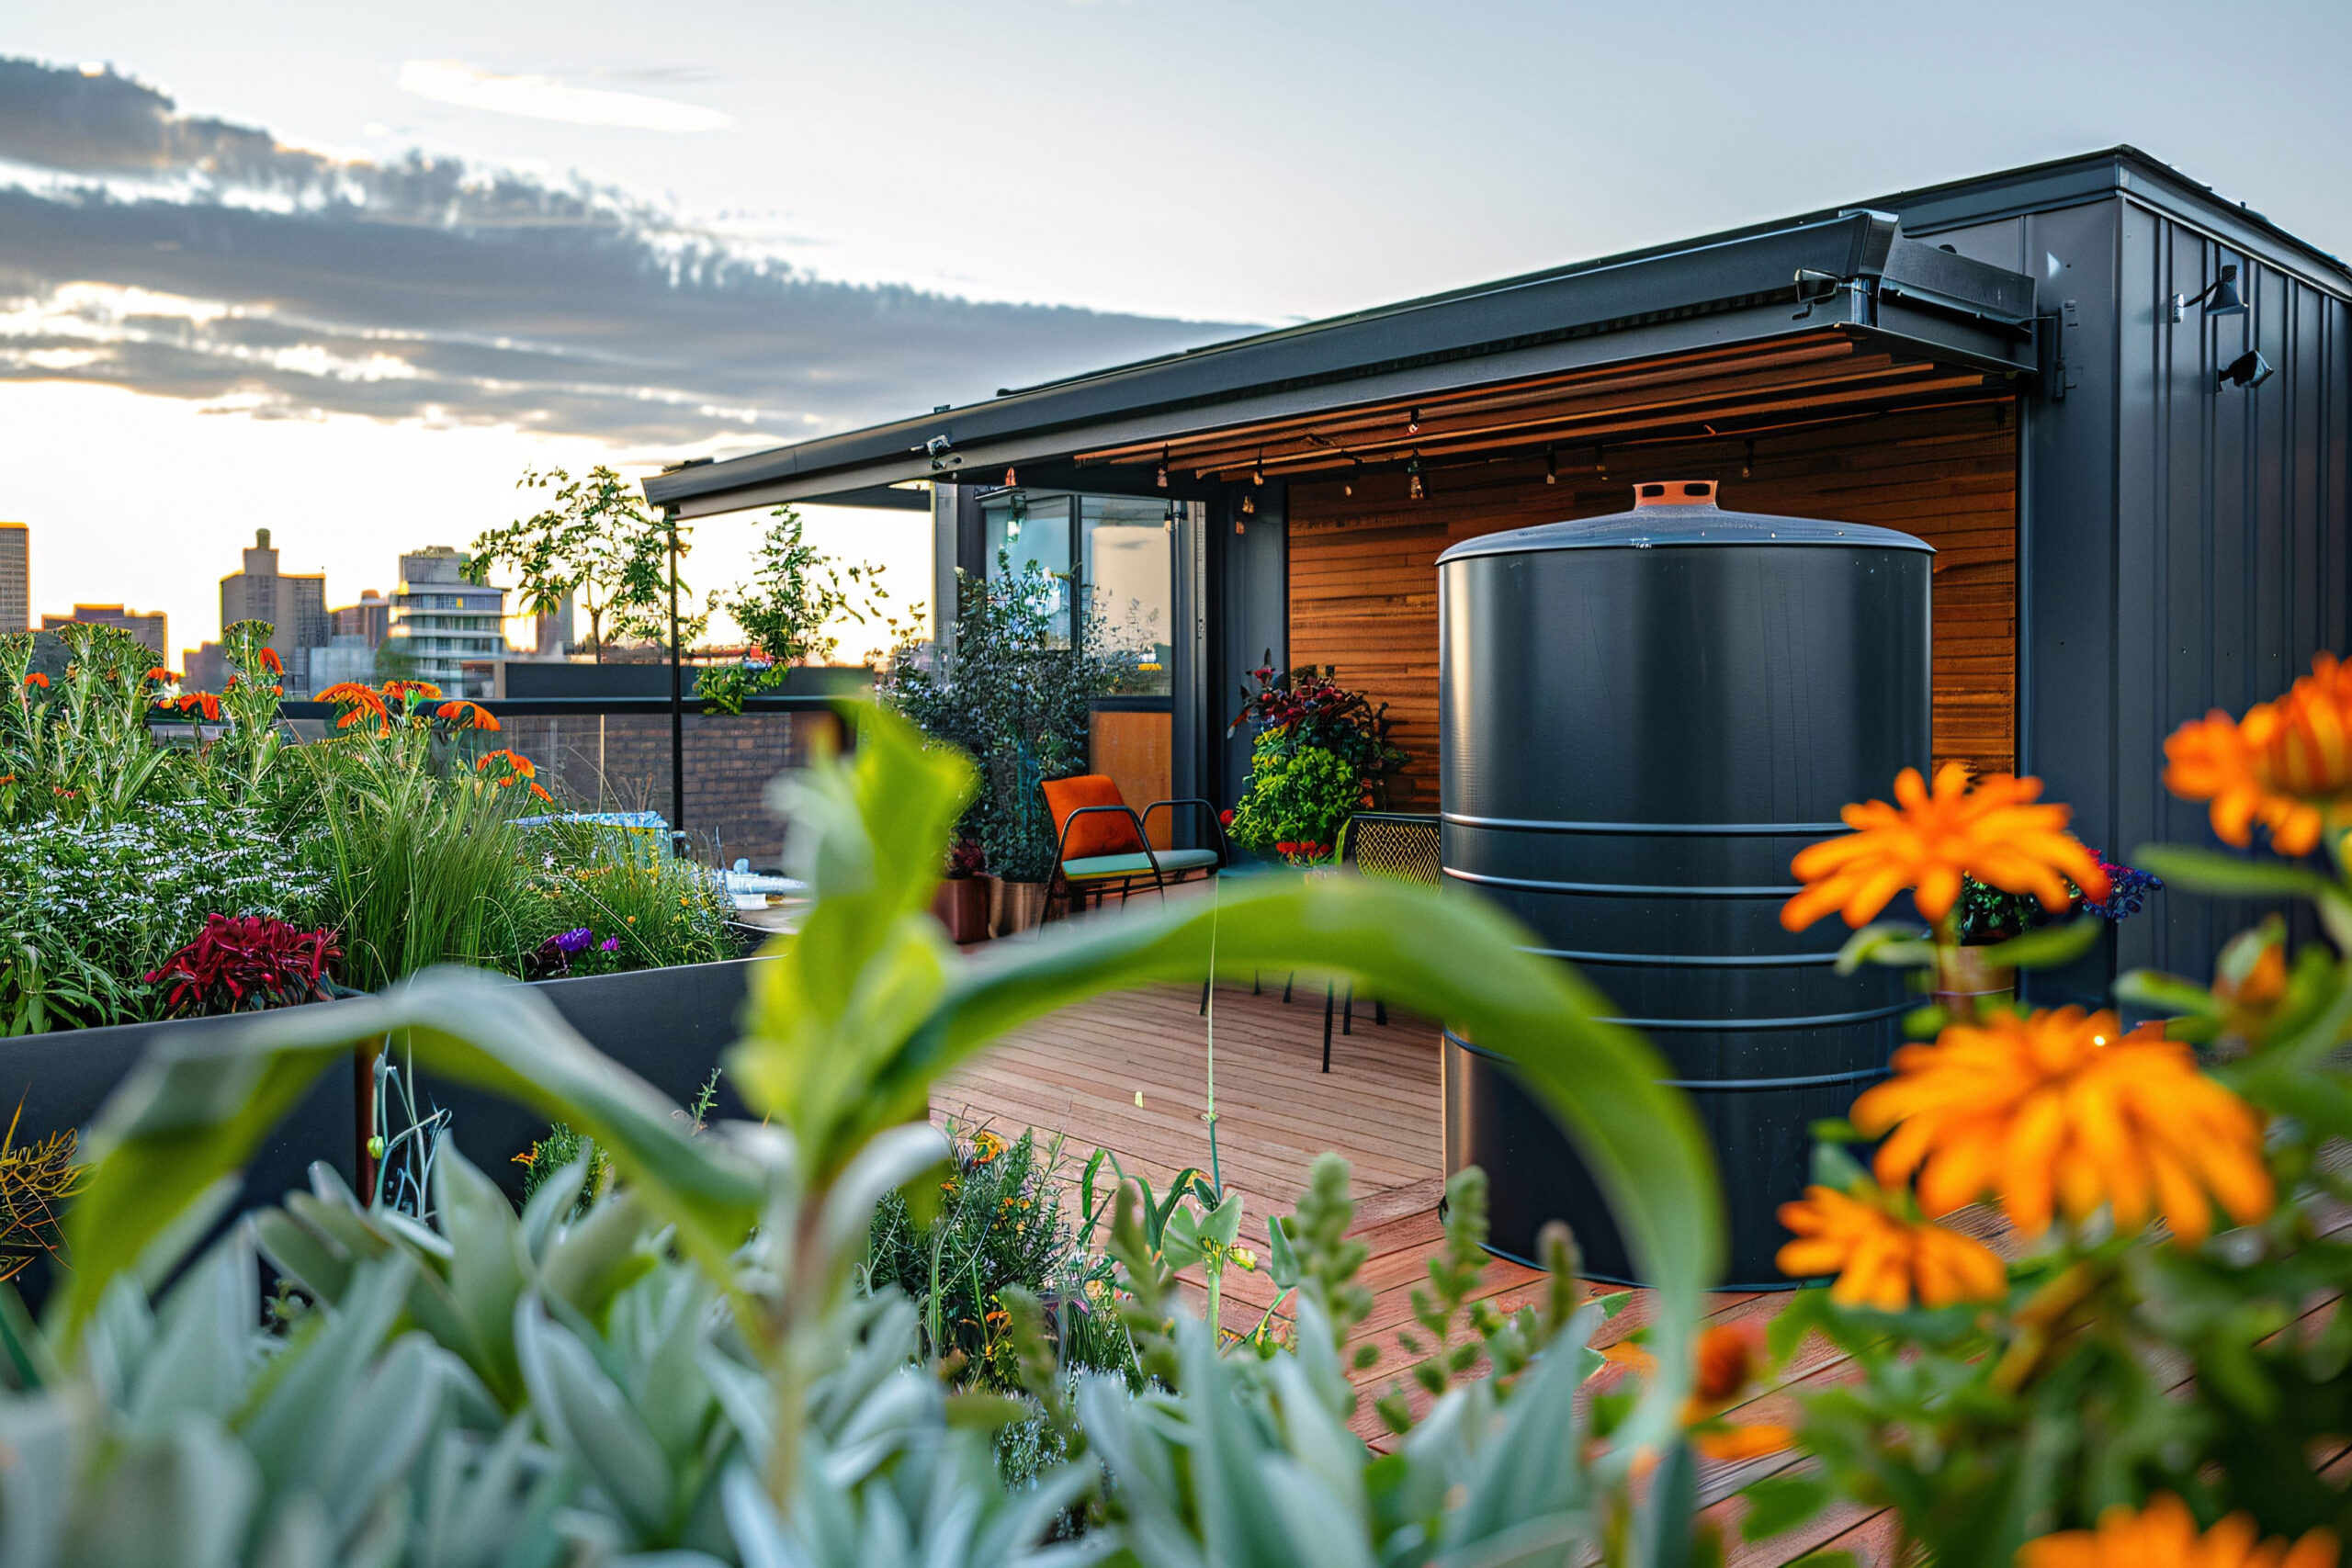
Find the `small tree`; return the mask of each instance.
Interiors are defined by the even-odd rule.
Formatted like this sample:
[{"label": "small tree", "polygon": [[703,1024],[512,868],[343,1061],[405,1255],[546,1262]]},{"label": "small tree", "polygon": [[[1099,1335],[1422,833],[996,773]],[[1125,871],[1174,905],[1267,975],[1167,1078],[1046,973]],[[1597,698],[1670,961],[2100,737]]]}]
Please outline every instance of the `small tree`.
[{"label": "small tree", "polygon": [[[476,582],[484,581],[494,565],[509,564],[518,575],[517,592],[533,615],[555,615],[570,596],[588,620],[590,649],[600,662],[607,637],[666,643],[670,634],[670,553],[688,554],[687,530],[647,509],[638,490],[607,467],[598,465],[578,480],[560,468],[526,472],[516,488],[552,492],[553,503],[527,518],[485,533],[474,541],[466,574]],[[677,632],[682,641],[701,637],[708,615],[686,614],[682,596]]]},{"label": "small tree", "polygon": [[872,562],[843,567],[804,541],[803,521],[788,504],[773,512],[752,580],[718,603],[736,621],[751,647],[775,666],[830,660],[838,649],[838,638],[822,631],[836,616],[844,615],[861,625],[883,615],[879,602],[889,598],[880,582],[884,568]]}]

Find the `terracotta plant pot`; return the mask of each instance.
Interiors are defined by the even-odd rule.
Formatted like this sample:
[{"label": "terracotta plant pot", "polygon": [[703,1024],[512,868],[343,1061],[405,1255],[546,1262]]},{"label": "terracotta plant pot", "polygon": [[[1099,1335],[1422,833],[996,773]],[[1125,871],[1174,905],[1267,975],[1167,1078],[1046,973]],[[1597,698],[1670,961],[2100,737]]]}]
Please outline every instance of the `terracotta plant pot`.
[{"label": "terracotta plant pot", "polygon": [[1035,882],[1016,882],[991,877],[990,915],[989,930],[992,936],[1002,938],[1033,929],[1041,924],[1046,904],[1046,884]]},{"label": "terracotta plant pot", "polygon": [[1962,945],[1940,950],[1934,1000],[1956,1018],[1972,1015],[1978,1002],[2005,1001],[2015,994],[2016,970],[1986,963],[1984,948]]},{"label": "terracotta plant pot", "polygon": [[960,944],[985,941],[989,935],[990,896],[985,880],[978,876],[946,878],[939,886],[933,897],[933,913],[946,930],[951,940]]}]

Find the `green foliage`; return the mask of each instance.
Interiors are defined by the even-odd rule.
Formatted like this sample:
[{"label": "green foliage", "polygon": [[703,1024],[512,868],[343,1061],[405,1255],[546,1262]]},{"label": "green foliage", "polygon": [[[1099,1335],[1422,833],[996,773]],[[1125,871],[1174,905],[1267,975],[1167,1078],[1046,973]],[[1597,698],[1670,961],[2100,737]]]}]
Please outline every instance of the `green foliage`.
[{"label": "green foliage", "polygon": [[586,929],[591,934],[589,945],[552,973],[596,974],[648,967],[722,961],[739,955],[732,905],[711,876],[693,861],[664,855],[647,855],[635,840],[605,824],[558,819],[528,828],[520,837],[516,853],[523,868],[516,921],[525,977],[539,978],[545,966],[534,962],[557,934]]},{"label": "green foliage", "polygon": [[1040,1303],[1073,1368],[1124,1372],[1132,1359],[1123,1337],[1102,1332],[1098,1319],[1108,1319],[1110,1265],[1091,1255],[1063,1210],[1057,1146],[1040,1151],[1030,1130],[1007,1142],[989,1131],[950,1124],[950,1156],[934,1217],[921,1223],[903,1192],[884,1194],[870,1227],[866,1275],[869,1288],[897,1287],[914,1303],[927,1359],[945,1363],[953,1376],[997,1393],[1021,1390],[1007,1292],[1019,1291]]},{"label": "green foliage", "polygon": [[[668,642],[671,635],[671,552],[683,558],[690,551],[689,530],[648,510],[638,487],[601,464],[576,480],[562,468],[526,471],[517,489],[550,493],[550,503],[530,516],[482,534],[471,544],[467,570],[473,581],[486,581],[489,572],[502,563],[515,570],[520,601],[534,614],[552,615],[571,597],[588,622],[590,649],[600,661],[607,640]],[[678,582],[678,633],[682,645],[702,637],[708,615],[692,613],[689,589]]]},{"label": "green foliage", "polygon": [[1367,796],[1362,773],[1338,754],[1319,747],[1291,748],[1276,731],[1263,732],[1253,746],[1251,773],[1227,829],[1231,840],[1256,852],[1277,852],[1298,864],[1328,860],[1336,853],[1340,834],[1349,817],[1365,807]]},{"label": "green foliage", "polygon": [[576,1220],[611,1191],[615,1176],[610,1158],[591,1139],[561,1121],[553,1123],[546,1136],[534,1141],[530,1148],[515,1158],[525,1168],[523,1187],[526,1204],[548,1181],[577,1166],[583,1172],[571,1214]]},{"label": "green foliage", "polygon": [[1092,701],[1113,691],[1127,661],[1103,636],[1100,615],[1084,608],[1091,596],[1079,596],[1079,624],[1071,638],[1056,630],[1050,579],[1034,563],[1016,572],[1001,554],[997,574],[982,581],[960,578],[952,664],[940,665],[933,650],[903,643],[876,687],[879,699],[936,742],[959,749],[976,764],[980,790],[962,818],[960,835],[981,843],[990,870],[1012,881],[1043,881],[1051,874],[1055,846],[1051,822],[1039,788],[1044,781],[1083,773],[1088,765]]},{"label": "green foliage", "polygon": [[843,567],[804,541],[802,520],[788,504],[772,513],[752,579],[728,595],[713,594],[712,608],[727,611],[757,657],[754,662],[707,668],[700,672],[697,693],[709,711],[741,713],[744,699],[781,686],[789,665],[831,661],[839,641],[823,628],[842,615],[863,625],[884,616],[881,603],[890,597],[882,584],[883,567],[871,562]]},{"label": "green foliage", "polygon": [[[760,1123],[694,1136],[658,1095],[588,1049],[534,993],[467,971],[437,971],[342,1008],[258,1014],[234,1041],[175,1042],[126,1085],[92,1129],[90,1184],[69,1221],[76,1264],[37,1337],[0,1314],[26,1393],[0,1401],[13,1476],[40,1477],[37,1513],[6,1495],[11,1560],[40,1567],[144,1544],[215,1562],[605,1562],[628,1552],[699,1551],[755,1563],[1024,1562],[1072,1507],[1084,1507],[1098,1548],[1148,1562],[1419,1563],[1572,1556],[1599,1543],[1598,1519],[1644,1446],[1670,1438],[1686,1388],[1689,1333],[1721,1242],[1706,1148],[1657,1059],[1561,969],[1517,951],[1524,934],[1477,905],[1396,886],[1267,887],[1209,910],[1154,912],[967,964],[922,914],[969,773],[878,716],[851,761],[819,771],[799,791],[819,905],[759,986],[731,1070]],[[1290,1230],[1302,1280],[1295,1352],[1226,1355],[1204,1323],[1171,1313],[1156,1386],[1084,1373],[1067,1400],[1034,1297],[1006,1294],[1024,1401],[949,1393],[914,1364],[918,1320],[902,1297],[852,1288],[879,1199],[937,1168],[946,1145],[920,1117],[932,1082],[1008,1030],[1079,998],[1153,980],[1195,980],[1208,964],[1213,921],[1219,970],[1295,966],[1363,976],[1514,1060],[1587,1156],[1658,1295],[1652,1341],[1664,1369],[1603,1461],[1593,1462],[1577,1395],[1599,1306],[1581,1309],[1514,1379],[1463,1381],[1388,1455],[1375,1458],[1344,1424],[1350,1391],[1323,1300],[1350,1300],[1342,1173],[1324,1175]],[[433,1075],[514,1095],[606,1148],[622,1184],[575,1223],[576,1174],[546,1184],[519,1217],[461,1158],[442,1160],[432,1226],[360,1207],[326,1177],[255,1227],[267,1255],[319,1304],[266,1344],[252,1343],[254,1269],[233,1236],[149,1318],[143,1281],[161,1278],[211,1211],[206,1200],[350,1043],[394,1034]],[[989,1435],[1032,1417],[1057,1424],[1074,1454],[1021,1492],[1002,1485]],[[1148,1247],[1125,1282],[1138,1304],[1171,1305]],[[1113,1230],[1131,1256],[1142,1243],[1133,1188],[1121,1185]]]}]

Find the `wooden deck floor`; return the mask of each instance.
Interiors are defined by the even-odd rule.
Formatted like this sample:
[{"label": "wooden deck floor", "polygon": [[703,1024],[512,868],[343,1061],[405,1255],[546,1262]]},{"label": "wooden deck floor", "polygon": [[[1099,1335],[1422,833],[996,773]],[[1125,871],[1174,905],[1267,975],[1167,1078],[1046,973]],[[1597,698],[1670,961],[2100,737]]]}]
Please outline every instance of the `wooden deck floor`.
[{"label": "wooden deck floor", "polygon": [[[1265,994],[1220,987],[1215,1008],[1219,1161],[1227,1184],[1246,1194],[1245,1238],[1263,1247],[1266,1215],[1292,1209],[1316,1154],[1330,1148],[1351,1161],[1358,1210],[1355,1233],[1373,1252],[1363,1277],[1374,1292],[1374,1309],[1358,1336],[1383,1353],[1356,1381],[1365,1394],[1354,1425],[1379,1448],[1388,1446],[1370,1405],[1409,1368],[1395,1335],[1411,1323],[1410,1295],[1442,1241],[1437,1204],[1442,1187],[1438,1043],[1433,1026],[1396,1015],[1384,1029],[1360,1014],[1353,1035],[1335,1039],[1332,1073],[1320,1073],[1321,987],[1283,1005],[1276,976]],[[1081,1161],[1098,1145],[1159,1187],[1186,1165],[1206,1168],[1207,1033],[1195,990],[1170,987],[1103,998],[1057,1015],[1017,1035],[944,1084],[933,1096],[933,1115],[976,1118],[1006,1134],[1024,1127],[1066,1134],[1066,1153]],[[1831,1512],[1800,1533],[1751,1547],[1736,1540],[1740,1487],[1797,1461],[1784,1455],[1702,1469],[1702,1503],[1725,1528],[1731,1564],[1765,1568],[1826,1548],[1851,1551],[1860,1564],[1892,1563],[1892,1520],[1857,1509]],[[1797,1356],[1780,1386],[1758,1394],[1737,1419],[1785,1419],[1798,1388],[1818,1386],[1847,1374],[1843,1359],[1816,1339]],[[1507,1313],[1538,1299],[1542,1276],[1499,1258],[1489,1263],[1479,1294]],[[1710,1322],[1767,1321],[1790,1299],[1786,1293],[1719,1292],[1706,1303]],[[1227,1300],[1256,1315],[1275,1295],[1263,1276],[1227,1276]],[[1602,1345],[1623,1338],[1648,1319],[1649,1303],[1640,1293],[1597,1337]],[[2001,1246],[1996,1224],[1985,1215],[1974,1227]]]}]

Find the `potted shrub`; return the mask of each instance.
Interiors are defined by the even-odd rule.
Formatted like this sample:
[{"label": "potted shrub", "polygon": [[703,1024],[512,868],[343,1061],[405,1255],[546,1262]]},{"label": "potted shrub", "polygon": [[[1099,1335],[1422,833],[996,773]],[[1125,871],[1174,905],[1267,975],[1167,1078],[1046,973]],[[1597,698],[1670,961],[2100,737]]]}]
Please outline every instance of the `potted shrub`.
[{"label": "potted shrub", "polygon": [[933,911],[953,941],[960,944],[985,940],[989,934],[990,886],[996,879],[984,875],[985,852],[976,840],[958,840],[948,852],[945,876],[933,896]]},{"label": "potted shrub", "polygon": [[[876,684],[878,699],[912,721],[930,740],[963,750],[975,762],[980,784],[956,831],[978,844],[997,882],[990,891],[989,935],[1001,936],[1035,927],[1042,918],[1057,846],[1040,787],[1045,781],[1082,773],[1088,766],[1092,702],[1110,693],[1134,660],[1115,644],[1099,613],[1078,609],[1069,633],[1058,624],[1056,608],[1066,598],[1050,575],[1033,563],[1017,570],[1001,552],[996,575],[979,581],[960,576],[952,660],[941,660],[932,645],[902,644]],[[1070,591],[1067,603],[1086,607],[1092,596]]]},{"label": "potted shrub", "polygon": [[1985,955],[1993,946],[2062,919],[2069,920],[2086,912],[2116,922],[2139,913],[2148,894],[2164,886],[2159,877],[2099,857],[2098,863],[2110,881],[2109,897],[2099,901],[2087,900],[2071,882],[2066,885],[2074,899],[2068,908],[2053,915],[2033,896],[2009,893],[1964,874],[1953,919],[1956,941],[1938,945],[1932,992],[1934,1001],[1961,1016],[1973,1016],[1977,1003],[2009,998],[2016,991],[2015,969],[1989,962]]},{"label": "potted shrub", "polygon": [[1338,685],[1331,667],[1306,667],[1282,671],[1268,664],[1251,672],[1255,686],[1244,689],[1245,705],[1227,734],[1257,724],[1250,776],[1238,805],[1225,817],[1228,836],[1244,848],[1305,867],[1334,860],[1342,828],[1353,813],[1385,801],[1387,780],[1406,762],[1408,754],[1389,742],[1385,704],[1375,708],[1364,695]]}]

